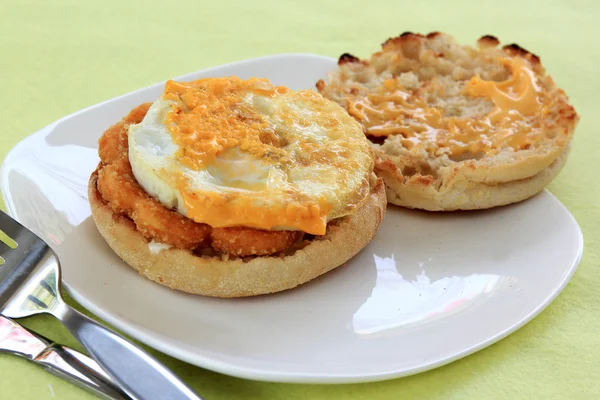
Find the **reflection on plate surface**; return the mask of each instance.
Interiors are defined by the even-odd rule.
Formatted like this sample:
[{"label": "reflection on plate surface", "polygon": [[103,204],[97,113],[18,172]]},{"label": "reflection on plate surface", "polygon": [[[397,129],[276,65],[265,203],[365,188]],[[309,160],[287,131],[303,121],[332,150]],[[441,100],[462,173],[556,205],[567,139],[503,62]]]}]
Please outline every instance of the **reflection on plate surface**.
[{"label": "reflection on plate surface", "polygon": [[382,258],[373,253],[374,262],[377,270],[377,279],[371,295],[354,314],[352,323],[354,331],[358,334],[368,335],[433,319],[437,317],[446,317],[468,306],[471,301],[493,291],[502,280],[511,280],[497,275],[483,274],[473,274],[465,276],[449,276],[433,281],[427,276],[424,268],[425,262],[419,262],[420,273],[413,279],[405,279],[399,271],[403,268],[397,265],[394,256]]},{"label": "reflection on plate surface", "polygon": [[[435,214],[390,207],[375,239],[351,261],[341,267],[299,288],[268,296],[228,300],[199,297],[172,291],[139,276],[113,253],[100,236],[90,216],[87,195],[87,180],[97,164],[96,142],[101,133],[139,103],[155,99],[161,91],[161,83],[81,111],[47,127],[22,141],[8,154],[1,171],[1,189],[9,212],[51,244],[61,259],[65,284],[72,295],[88,309],[139,340],[182,360],[220,372],[253,379],[293,382],[350,382],[380,380],[424,371],[447,363],[494,343],[532,319],[560,293],[574,272],[584,245],[577,223],[557,199],[546,191],[521,204],[480,212]],[[309,88],[337,64],[333,59],[309,55],[282,55],[247,61],[187,75],[182,80],[211,76],[236,75],[240,77],[265,76],[277,85],[286,85],[294,89]]]}]

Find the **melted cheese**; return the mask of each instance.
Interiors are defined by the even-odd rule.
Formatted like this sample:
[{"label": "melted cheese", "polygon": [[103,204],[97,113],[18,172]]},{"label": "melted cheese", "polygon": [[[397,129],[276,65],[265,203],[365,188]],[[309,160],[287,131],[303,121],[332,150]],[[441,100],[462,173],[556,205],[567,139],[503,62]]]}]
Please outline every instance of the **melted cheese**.
[{"label": "melted cheese", "polygon": [[373,166],[373,159],[360,125],[336,104],[311,91],[291,92],[286,88],[272,86],[268,81],[260,79],[240,80],[236,78],[211,78],[187,83],[168,82],[162,97],[153,104],[142,122],[129,128],[129,158],[137,180],[147,192],[160,200],[165,206],[173,208],[192,219],[215,227],[244,226],[262,229],[293,229],[320,235],[324,234],[328,221],[349,214],[365,201],[369,193],[368,178]]},{"label": "melted cheese", "polygon": [[181,162],[194,169],[199,169],[214,160],[217,154],[226,149],[238,146],[254,156],[261,157],[267,154],[274,156],[281,156],[285,153],[268,141],[269,127],[265,119],[255,108],[241,103],[245,95],[257,95],[272,97],[289,92],[289,89],[282,87],[273,87],[267,80],[254,78],[246,81],[235,78],[208,78],[188,83],[181,83],[170,81],[166,83],[163,98],[171,102],[172,111],[167,114],[165,121],[179,150],[176,155]]},{"label": "melted cheese", "polygon": [[414,95],[400,86],[396,79],[389,79],[384,82],[378,93],[373,93],[360,97],[348,99],[348,110],[365,128],[369,135],[376,136],[403,135],[402,143],[407,148],[418,148],[430,143],[436,143],[438,147],[445,148],[452,155],[459,155],[465,152],[475,153],[494,152],[507,147],[517,150],[526,148],[541,137],[540,130],[525,124],[527,118],[541,113],[542,107],[540,99],[543,93],[542,88],[537,84],[535,74],[528,66],[525,60],[518,58],[500,60],[504,65],[511,69],[513,75],[504,82],[484,81],[477,75],[465,83],[464,92],[467,96],[488,98],[495,106],[488,114],[478,118],[445,117],[442,109],[429,106],[423,98]]}]

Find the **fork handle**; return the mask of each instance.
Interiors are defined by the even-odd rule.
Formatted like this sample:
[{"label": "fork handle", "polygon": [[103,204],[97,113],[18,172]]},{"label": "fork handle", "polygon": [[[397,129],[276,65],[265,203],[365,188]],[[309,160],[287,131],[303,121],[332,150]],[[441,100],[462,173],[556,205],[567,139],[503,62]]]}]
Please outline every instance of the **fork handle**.
[{"label": "fork handle", "polygon": [[101,325],[63,303],[51,313],[60,320],[63,324],[86,349],[89,353],[112,379],[133,399],[144,400],[202,400],[169,370],[155,359],[142,350],[113,331]]}]

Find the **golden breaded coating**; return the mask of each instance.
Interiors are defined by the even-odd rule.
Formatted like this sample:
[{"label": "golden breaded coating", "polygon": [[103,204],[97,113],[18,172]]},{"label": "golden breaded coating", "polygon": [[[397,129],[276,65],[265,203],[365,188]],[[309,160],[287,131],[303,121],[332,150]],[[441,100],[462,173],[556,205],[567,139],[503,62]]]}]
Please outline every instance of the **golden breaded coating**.
[{"label": "golden breaded coating", "polygon": [[211,246],[217,251],[238,256],[261,255],[273,254],[286,249],[302,237],[302,232],[290,231],[265,231],[243,227],[212,229],[209,225],[196,222],[172,210],[166,208],[157,200],[147,194],[135,179],[128,158],[128,150],[127,129],[129,124],[138,123],[143,119],[151,103],[146,103],[135,108],[120,122],[109,128],[99,140],[99,153],[101,160],[98,170],[97,189],[108,206],[117,214],[124,214],[133,220],[138,231],[147,239],[170,245],[177,248],[190,250]]},{"label": "golden breaded coating", "polygon": [[209,225],[196,223],[193,221],[182,216],[175,211],[167,209],[153,198],[147,197],[137,202],[134,210],[130,217],[135,221],[137,229],[146,237],[161,243],[166,243],[182,249],[193,249],[205,244],[209,236],[211,229]]},{"label": "golden breaded coating", "polygon": [[303,233],[298,231],[275,231],[255,230],[248,228],[231,227],[233,228],[214,228],[211,235],[211,241],[213,249],[220,252],[231,254],[238,256],[265,255],[273,254],[279,252],[288,248],[302,237]]},{"label": "golden breaded coating", "polygon": [[124,159],[118,159],[111,163],[105,164],[99,171],[99,179],[98,188],[115,212],[120,213],[127,213],[131,212],[135,209],[137,201],[145,196],[145,192],[137,183],[129,165]]}]

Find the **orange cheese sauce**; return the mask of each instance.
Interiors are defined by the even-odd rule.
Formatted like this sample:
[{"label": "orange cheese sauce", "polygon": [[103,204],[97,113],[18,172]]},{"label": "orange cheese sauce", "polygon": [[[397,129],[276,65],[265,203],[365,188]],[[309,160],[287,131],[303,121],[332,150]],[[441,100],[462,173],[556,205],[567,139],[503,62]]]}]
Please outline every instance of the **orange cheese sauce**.
[{"label": "orange cheese sauce", "polygon": [[464,92],[467,96],[488,98],[494,105],[493,110],[478,118],[445,117],[443,109],[428,105],[424,99],[402,88],[396,79],[387,79],[378,93],[374,93],[355,99],[349,98],[348,110],[364,127],[369,135],[381,137],[398,134],[403,136],[402,142],[405,148],[411,149],[427,143],[436,143],[438,147],[446,148],[450,155],[459,155],[466,152],[473,153],[494,152],[507,147],[517,150],[526,148],[541,138],[541,131],[537,128],[526,127],[524,123],[527,118],[541,114],[541,98],[543,91],[536,81],[535,75],[525,60],[518,58],[500,60],[503,64],[511,70],[512,76],[504,82],[484,81],[477,75],[465,83]]},{"label": "orange cheese sauce", "polygon": [[265,79],[252,78],[248,80],[241,80],[237,78],[208,78],[186,83],[167,81],[162,98],[171,102],[172,112],[168,113],[165,122],[179,148],[177,156],[183,164],[193,169],[199,169],[212,161],[223,150],[238,146],[242,149],[258,157],[263,157],[265,153],[283,155],[280,149],[263,142],[265,135],[269,135],[268,126],[259,113],[252,108],[242,105],[242,99],[249,93],[272,97],[289,92],[286,87],[274,87]]},{"label": "orange cheese sauce", "polygon": [[183,197],[189,218],[217,227],[241,226],[259,229],[270,230],[277,226],[294,228],[310,234],[321,235],[326,234],[327,218],[330,208],[325,201],[296,201],[282,202],[280,206],[261,207],[257,202],[257,198],[238,196],[229,198],[218,193],[204,191],[200,193],[189,189],[189,183],[182,178],[178,184]]}]

